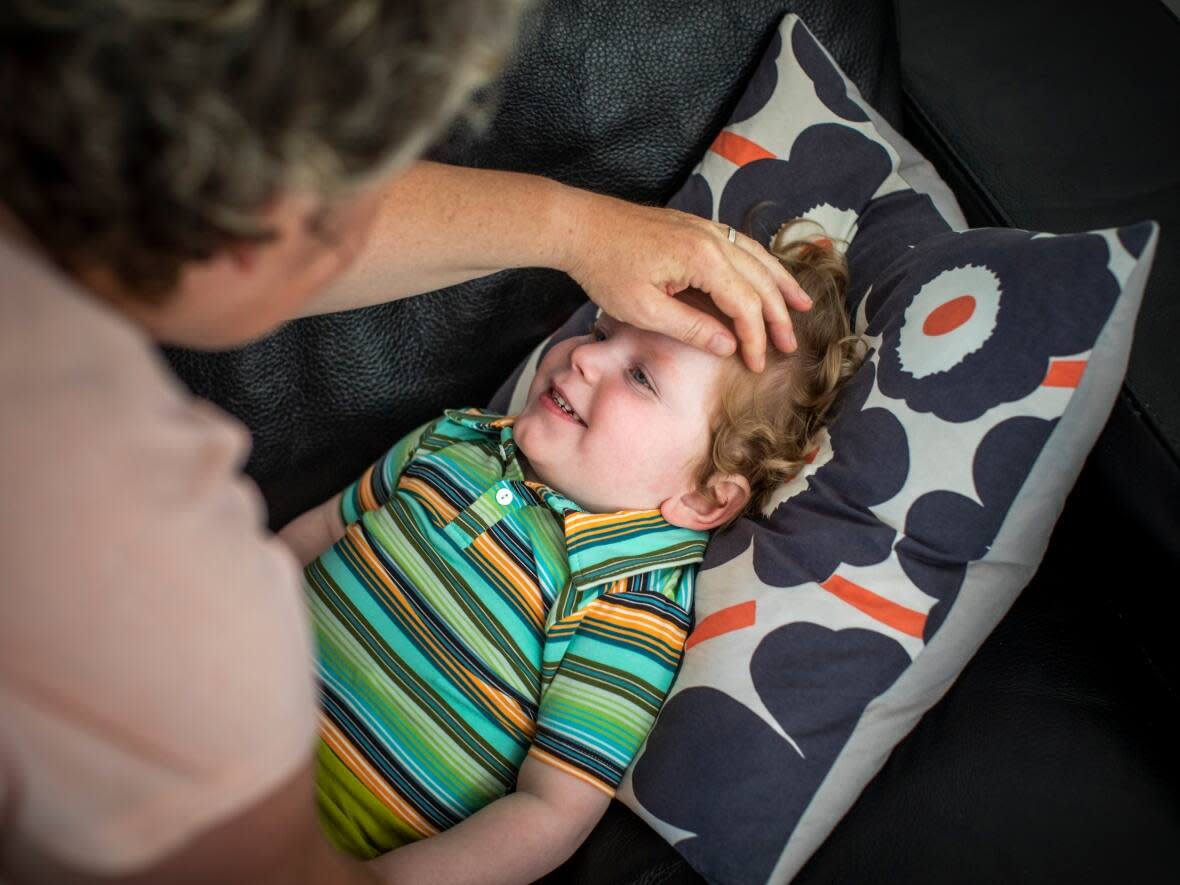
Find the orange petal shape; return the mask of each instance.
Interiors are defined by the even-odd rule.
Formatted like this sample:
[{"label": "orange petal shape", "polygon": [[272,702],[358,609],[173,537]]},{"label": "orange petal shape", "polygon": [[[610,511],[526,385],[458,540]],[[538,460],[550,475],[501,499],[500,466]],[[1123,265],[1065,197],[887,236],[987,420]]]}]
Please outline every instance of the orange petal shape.
[{"label": "orange petal shape", "polygon": [[756,603],[752,600],[719,610],[700,621],[688,638],[685,647],[686,649],[706,640],[737,630],[752,626],[756,619]]},{"label": "orange petal shape", "polygon": [[923,326],[923,333],[929,336],[937,336],[949,333],[964,324],[975,312],[976,302],[974,297],[970,295],[963,295],[945,303],[934,310],[928,315]]},{"label": "orange petal shape", "polygon": [[1048,387],[1061,387],[1076,388],[1079,383],[1087,365],[1087,360],[1058,360],[1051,363],[1042,385]]},{"label": "orange petal shape", "polygon": [[773,158],[776,156],[753,142],[732,132],[722,131],[710,146],[711,150],[738,166],[743,166],[756,160]]},{"label": "orange petal shape", "polygon": [[834,575],[820,586],[850,605],[867,614],[876,620],[905,634],[922,638],[926,620],[926,615],[893,602],[855,583]]}]

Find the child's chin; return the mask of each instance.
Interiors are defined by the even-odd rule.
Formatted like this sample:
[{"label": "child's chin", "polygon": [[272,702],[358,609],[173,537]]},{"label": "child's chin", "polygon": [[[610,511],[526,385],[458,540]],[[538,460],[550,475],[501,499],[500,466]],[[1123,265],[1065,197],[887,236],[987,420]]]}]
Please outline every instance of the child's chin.
[{"label": "child's chin", "polygon": [[529,455],[528,449],[531,443],[530,438],[533,434],[537,424],[537,417],[532,411],[530,407],[519,414],[513,425],[513,436],[519,449]]},{"label": "child's chin", "polygon": [[527,446],[531,443],[535,448],[536,438],[548,433],[552,433],[557,422],[555,417],[544,411],[543,407],[535,403],[530,403],[518,416],[513,427],[513,434],[517,441],[517,445],[527,452]]},{"label": "child's chin", "polygon": [[539,448],[537,440],[537,428],[535,423],[522,414],[513,425],[513,438],[518,452],[531,462],[538,458],[543,458],[543,450]]}]

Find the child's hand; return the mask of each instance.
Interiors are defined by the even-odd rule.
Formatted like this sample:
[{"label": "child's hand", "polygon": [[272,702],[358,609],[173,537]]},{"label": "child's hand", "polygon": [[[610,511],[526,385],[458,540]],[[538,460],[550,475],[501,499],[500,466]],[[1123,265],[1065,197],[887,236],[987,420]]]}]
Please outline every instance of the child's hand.
[{"label": "child's hand", "polygon": [[722,321],[671,296],[692,287],[707,293],[722,312],[732,318],[746,364],[756,372],[764,366],[767,329],[775,346],[784,352],[796,349],[788,308],[807,311],[812,302],[777,259],[754,240],[739,233],[730,241],[727,227],[680,211],[643,206],[582,191],[579,209],[573,216],[575,229],[568,239],[570,252],[565,269],[608,314],[641,328],[659,332],[722,356],[732,354],[735,344],[733,334]]},{"label": "child's hand", "polygon": [[277,537],[289,548],[299,562],[300,566],[304,567],[343,536],[345,530],[340,515],[340,493],[320,505],[307,511],[286,525],[277,533]]}]

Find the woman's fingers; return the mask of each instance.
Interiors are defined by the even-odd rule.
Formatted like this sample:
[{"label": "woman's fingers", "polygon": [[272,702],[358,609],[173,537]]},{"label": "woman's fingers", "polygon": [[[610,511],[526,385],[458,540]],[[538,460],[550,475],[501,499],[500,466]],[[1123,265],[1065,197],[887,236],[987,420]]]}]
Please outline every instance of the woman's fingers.
[{"label": "woman's fingers", "polygon": [[753,238],[738,233],[735,243],[757,261],[769,272],[791,309],[806,311],[812,306],[812,300],[777,258]]},{"label": "woman's fingers", "polygon": [[741,248],[741,256],[735,256],[735,263],[748,279],[764,276],[771,281],[769,285],[757,285],[757,290],[762,299],[763,316],[770,338],[779,350],[789,352],[796,349],[797,342],[787,305],[796,310],[809,310],[812,305],[810,298],[777,258],[750,237],[738,234],[735,245]]},{"label": "woman's fingers", "polygon": [[650,303],[642,320],[635,323],[645,328],[656,330],[690,345],[722,357],[730,356],[734,352],[736,343],[730,330],[714,316],[675,297],[664,296]]},{"label": "woman's fingers", "polygon": [[747,263],[744,268],[770,292],[766,297],[781,300],[765,271],[753,271],[754,262],[735,245],[724,242],[693,251],[696,265],[692,270],[691,286],[707,294],[721,312],[730,317],[741,349],[743,359],[753,371],[761,371],[765,360],[766,336],[767,327],[763,311],[763,296],[749,278],[738,270],[738,263]]},{"label": "woman's fingers", "polygon": [[796,289],[798,285],[772,256],[768,256],[782,273],[777,275],[760,258],[758,253],[764,251],[756,242],[747,237],[739,236],[736,247],[729,256],[739,274],[751,283],[761,302],[762,318],[770,338],[778,349],[785,352],[793,351],[797,346],[783,285],[780,280],[784,275]]},{"label": "woman's fingers", "polygon": [[[808,310],[811,301],[777,259],[753,239],[735,231],[732,242],[728,237],[730,228],[680,211],[640,206],[594,194],[584,205],[579,235],[572,238],[567,269],[595,302],[614,316],[643,328],[673,336],[696,347],[726,356],[739,346],[743,360],[754,372],[763,370],[768,333],[775,346],[786,353],[796,347],[789,309]],[[703,291],[732,322],[732,330],[723,320],[671,296],[691,288]]]}]

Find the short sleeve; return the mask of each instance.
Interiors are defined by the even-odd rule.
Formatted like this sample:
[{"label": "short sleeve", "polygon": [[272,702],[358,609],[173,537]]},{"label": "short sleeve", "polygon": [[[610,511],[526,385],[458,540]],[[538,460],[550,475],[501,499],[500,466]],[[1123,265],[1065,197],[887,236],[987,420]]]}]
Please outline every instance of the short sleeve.
[{"label": "short sleeve", "polygon": [[345,526],[355,523],[363,513],[379,509],[388,501],[402,471],[414,455],[422,439],[441,419],[434,419],[420,426],[403,437],[342,492],[340,500],[341,517]]},{"label": "short sleeve", "polygon": [[613,795],[626,770],[645,741],[680,666],[686,637],[692,626],[691,611],[696,567],[652,571],[616,581],[587,592],[590,600],[550,626],[547,632],[542,667],[542,691],[535,739],[529,753]]}]

